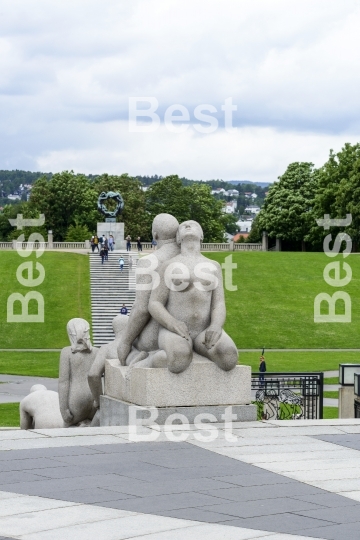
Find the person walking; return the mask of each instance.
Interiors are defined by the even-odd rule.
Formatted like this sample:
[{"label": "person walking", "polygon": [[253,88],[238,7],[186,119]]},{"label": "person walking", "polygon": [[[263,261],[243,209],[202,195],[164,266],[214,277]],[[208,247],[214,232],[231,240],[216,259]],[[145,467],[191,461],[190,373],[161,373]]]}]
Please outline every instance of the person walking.
[{"label": "person walking", "polygon": [[97,235],[94,235],[94,252],[96,248],[99,254],[99,239]]},{"label": "person walking", "polygon": [[152,245],[152,249],[155,251],[157,247],[157,242],[154,238],[151,243]]},{"label": "person walking", "polygon": [[105,257],[105,252],[104,247],[101,247],[100,251],[100,255],[102,263],[103,265]]},{"label": "person walking", "polygon": [[115,246],[114,238],[112,234],[110,234],[108,241],[109,250],[112,251],[114,250],[114,244]]},{"label": "person walking", "polygon": [[120,314],[125,315],[129,314],[128,313],[128,310],[125,304],[123,304],[120,310]]},{"label": "person walking", "polygon": [[103,245],[103,247],[105,254],[105,259],[107,262],[108,258],[108,251],[109,253],[108,243],[106,239]]},{"label": "person walking", "polygon": [[129,235],[127,235],[126,240],[127,244],[126,245],[126,249],[127,251],[131,251],[131,236]]},{"label": "person walking", "polygon": [[139,236],[137,239],[137,248],[139,252],[142,251],[141,237]]},{"label": "person walking", "polygon": [[118,259],[120,270],[120,272],[123,272],[124,264],[124,260],[122,256]]},{"label": "person walking", "polygon": [[260,363],[259,367],[260,377],[259,375],[260,386],[264,386],[265,384],[264,380],[265,378],[264,373],[265,375],[266,369],[266,364],[265,359],[263,355],[261,355],[260,358]]},{"label": "person walking", "polygon": [[91,245],[92,253],[94,253],[95,247],[94,239],[94,235],[92,236],[91,237],[90,243]]}]

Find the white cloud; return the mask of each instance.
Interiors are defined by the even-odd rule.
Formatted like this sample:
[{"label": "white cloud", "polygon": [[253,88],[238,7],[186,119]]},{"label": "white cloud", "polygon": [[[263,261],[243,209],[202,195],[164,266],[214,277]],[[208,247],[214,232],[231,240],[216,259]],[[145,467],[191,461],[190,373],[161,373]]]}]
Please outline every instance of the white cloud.
[{"label": "white cloud", "polygon": [[[176,173],[193,178],[248,178],[254,180],[274,180],[292,160],[313,161],[318,166],[326,159],[330,148],[338,149],[347,141],[356,142],[360,121],[359,79],[360,43],[360,7],[356,0],[305,0],[296,3],[285,0],[223,0],[134,0],[128,2],[89,0],[64,0],[60,3],[43,0],[2,0],[0,12],[0,168],[25,168],[57,171],[68,168],[86,172],[128,172],[132,174],[163,174]],[[191,126],[184,135],[168,133],[163,127],[153,134],[128,133],[127,119],[129,96],[156,96],[162,118],[165,108],[174,103],[181,103],[191,111],[199,104],[210,103],[219,110],[225,98],[231,96],[239,109],[233,117],[238,128],[237,134],[228,134],[220,127],[214,134],[198,135]]]}]

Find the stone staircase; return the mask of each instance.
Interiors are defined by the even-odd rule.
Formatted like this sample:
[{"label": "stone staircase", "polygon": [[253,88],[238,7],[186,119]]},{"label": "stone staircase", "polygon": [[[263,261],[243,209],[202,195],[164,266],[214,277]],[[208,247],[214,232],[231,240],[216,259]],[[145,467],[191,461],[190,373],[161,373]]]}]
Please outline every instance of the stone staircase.
[{"label": "stone staircase", "polygon": [[[135,270],[138,259],[138,253],[134,251],[129,252],[117,250],[119,251],[109,252],[108,260],[101,264],[101,258],[97,252],[90,254],[90,273],[91,295],[92,326],[93,342],[94,346],[98,347],[111,341],[115,338],[112,328],[112,321],[115,316],[118,315],[123,304],[126,305],[129,314],[135,299]],[[124,258],[125,264],[123,272],[121,274],[118,261],[121,255]],[[133,267],[131,272],[129,272],[129,255],[131,255],[133,260]]]}]

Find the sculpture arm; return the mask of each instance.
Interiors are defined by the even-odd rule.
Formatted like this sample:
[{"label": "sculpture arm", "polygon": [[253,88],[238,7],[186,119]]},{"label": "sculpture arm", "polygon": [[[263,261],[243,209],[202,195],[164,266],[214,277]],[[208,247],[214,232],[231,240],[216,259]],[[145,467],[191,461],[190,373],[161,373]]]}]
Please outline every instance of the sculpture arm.
[{"label": "sculpture arm", "polygon": [[131,311],[128,324],[122,335],[122,338],[117,351],[119,360],[121,365],[125,365],[127,356],[130,352],[133,342],[139,335],[149,320],[150,316],[148,306],[151,293],[151,276],[150,272],[154,271],[158,264],[158,260],[154,255],[151,261],[148,256],[139,260],[136,271],[136,299]]},{"label": "sculpture arm", "polygon": [[88,383],[94,399],[94,404],[95,408],[99,408],[100,404],[100,397],[103,393],[102,382],[102,376],[105,371],[105,361],[107,357],[108,347],[109,346],[105,345],[100,348],[92,365],[89,372],[88,377]]},{"label": "sculpture arm", "polygon": [[31,429],[34,427],[33,424],[33,417],[29,414],[25,408],[26,406],[26,399],[28,398],[24,398],[21,402],[19,407],[20,411],[20,428],[23,430]]},{"label": "sculpture arm", "polygon": [[204,343],[207,348],[210,349],[217,343],[221,336],[226,317],[226,310],[222,276],[221,266],[216,262],[216,269],[217,285],[212,292],[211,309],[211,318],[209,327],[206,330]]},{"label": "sculpture arm", "polygon": [[70,359],[69,361],[70,348],[66,348],[61,351],[60,359],[58,391],[59,389],[59,402],[61,414],[64,420],[64,422],[69,423],[73,420],[73,416],[69,408],[70,381]]},{"label": "sculpture arm", "polygon": [[168,330],[177,334],[190,341],[190,337],[187,326],[184,322],[178,320],[169,313],[165,307],[170,293],[169,289],[165,283],[164,276],[164,267],[159,271],[160,277],[160,282],[158,287],[154,288],[151,294],[149,304],[149,311],[152,317],[162,326]]}]

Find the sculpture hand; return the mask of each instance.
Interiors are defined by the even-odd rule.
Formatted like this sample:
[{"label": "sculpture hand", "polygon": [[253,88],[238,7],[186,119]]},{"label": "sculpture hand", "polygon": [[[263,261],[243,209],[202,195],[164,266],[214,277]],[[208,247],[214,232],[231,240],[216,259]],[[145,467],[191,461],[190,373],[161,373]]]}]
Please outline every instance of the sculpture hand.
[{"label": "sculpture hand", "polygon": [[222,333],[222,329],[219,327],[211,326],[206,330],[205,335],[205,339],[203,342],[207,349],[209,349],[213,348],[220,338]]},{"label": "sculpture hand", "polygon": [[125,366],[126,364],[126,359],[131,349],[131,345],[129,346],[126,342],[122,341],[119,345],[117,351],[120,364],[120,365]]},{"label": "sculpture hand", "polygon": [[172,331],[189,341],[190,341],[190,337],[189,332],[187,326],[184,322],[176,320],[173,324],[172,327]]},{"label": "sculpture hand", "polygon": [[69,409],[66,409],[65,414],[64,412],[63,418],[66,423],[71,423],[73,420],[73,415]]}]

